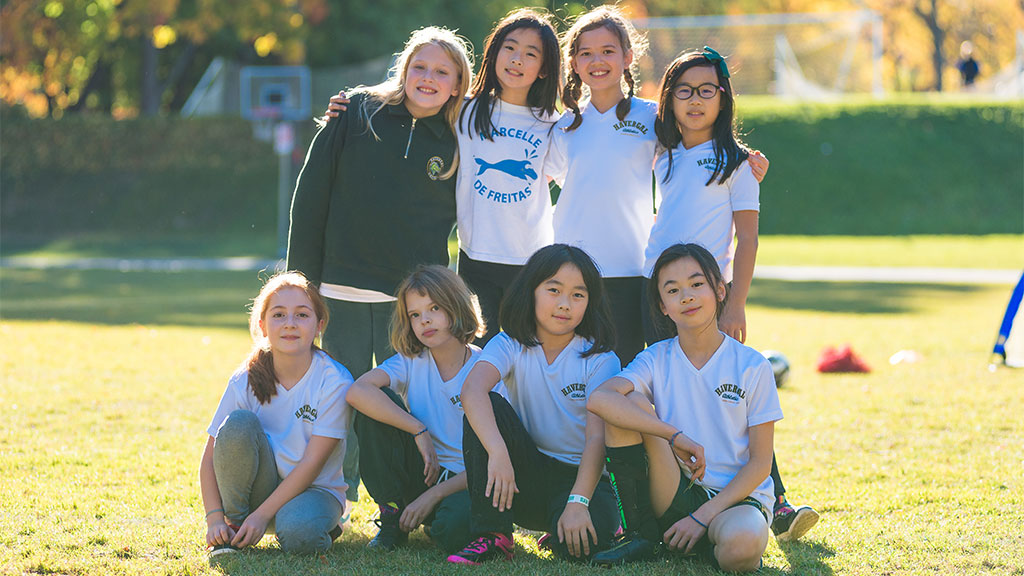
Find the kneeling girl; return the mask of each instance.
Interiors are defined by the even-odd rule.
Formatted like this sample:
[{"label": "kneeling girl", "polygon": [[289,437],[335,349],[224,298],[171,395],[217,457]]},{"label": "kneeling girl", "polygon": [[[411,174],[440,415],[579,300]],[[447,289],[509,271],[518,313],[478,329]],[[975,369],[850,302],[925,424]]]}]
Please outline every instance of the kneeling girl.
[{"label": "kneeling girl", "polygon": [[676,327],[677,337],[656,343],[642,352],[618,376],[602,384],[588,401],[588,409],[605,420],[608,469],[620,500],[625,531],[618,544],[595,558],[595,563],[616,564],[648,557],[660,539],[671,549],[694,552],[727,571],[751,571],[758,568],[767,543],[773,499],[773,484],[769,475],[772,461],[774,422],[783,417],[770,365],[762,355],[721,332],[717,323],[725,304],[727,289],[713,255],[697,244],[677,244],[666,249],[655,263],[649,290],[652,316],[667,316]]}]

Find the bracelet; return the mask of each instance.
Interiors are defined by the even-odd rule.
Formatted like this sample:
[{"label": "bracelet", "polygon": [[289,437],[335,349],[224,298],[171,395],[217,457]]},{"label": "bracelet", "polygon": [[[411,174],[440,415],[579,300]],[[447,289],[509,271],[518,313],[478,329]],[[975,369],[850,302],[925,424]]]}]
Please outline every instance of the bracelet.
[{"label": "bracelet", "polygon": [[695,522],[706,530],[708,529],[708,526],[703,523],[690,513],[688,517],[695,521]]},{"label": "bracelet", "polygon": [[582,495],[574,494],[570,494],[568,497],[567,503],[578,503],[584,506],[589,508],[590,500]]},{"label": "bracelet", "polygon": [[209,519],[209,516],[215,513],[219,512],[223,513],[225,511],[221,508],[219,508],[210,511],[206,513],[205,518]]},{"label": "bracelet", "polygon": [[413,435],[414,438],[419,436],[427,432],[429,428],[425,427],[423,429]]},{"label": "bracelet", "polygon": [[682,430],[679,430],[676,432],[670,437],[669,442],[670,446],[674,446],[674,441],[677,436],[684,433],[683,432]]}]

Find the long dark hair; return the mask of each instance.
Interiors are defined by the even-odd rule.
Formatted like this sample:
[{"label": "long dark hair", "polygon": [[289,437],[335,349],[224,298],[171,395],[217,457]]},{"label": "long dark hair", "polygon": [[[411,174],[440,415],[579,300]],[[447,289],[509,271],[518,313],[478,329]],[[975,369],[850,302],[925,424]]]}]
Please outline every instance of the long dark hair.
[{"label": "long dark hair", "polygon": [[475,133],[493,141],[493,126],[491,116],[496,100],[500,98],[501,89],[496,70],[497,55],[509,33],[524,28],[536,30],[541,38],[543,59],[539,75],[530,88],[527,97],[528,108],[541,110],[546,116],[554,115],[559,94],[561,71],[561,60],[557,34],[547,15],[532,9],[518,9],[509,13],[498,23],[485,41],[483,59],[480,72],[474,79],[469,94],[469,101],[460,112],[460,130],[468,113],[472,124],[467,128],[471,137]]},{"label": "long dark hair", "polygon": [[566,70],[566,84],[562,93],[562,101],[566,108],[574,113],[573,122],[564,130],[571,131],[579,127],[583,120],[579,108],[579,100],[582,95],[583,81],[569,63],[575,56],[579,48],[579,40],[583,33],[603,27],[615,34],[619,41],[623,56],[632,50],[632,64],[623,70],[623,78],[628,88],[628,94],[616,105],[616,116],[620,121],[625,120],[630,110],[635,88],[634,74],[638,69],[638,62],[647,49],[646,37],[637,32],[635,28],[615,5],[605,5],[594,9],[580,16],[564,36],[563,45],[564,57],[567,63]]},{"label": "long dark hair", "polygon": [[540,249],[532,255],[510,286],[502,303],[499,317],[502,329],[511,337],[526,347],[538,346],[534,293],[538,286],[555,275],[563,264],[571,264],[581,271],[588,293],[588,304],[582,320],[576,328],[575,333],[591,341],[591,347],[583,353],[584,357],[612,350],[615,343],[615,334],[608,303],[600,273],[590,256],[582,249],[564,244],[554,244]]},{"label": "long dark hair", "polygon": [[719,85],[724,89],[718,93],[721,99],[720,110],[712,128],[712,139],[715,157],[714,171],[706,183],[708,186],[717,179],[720,184],[725,182],[742,162],[749,157],[749,149],[739,137],[734,121],[735,99],[730,79],[722,74],[720,67],[702,52],[688,52],[676,58],[665,71],[659,90],[658,112],[655,124],[655,132],[659,142],[667,151],[669,165],[664,179],[665,183],[670,179],[672,168],[672,150],[682,142],[682,135],[676,122],[673,110],[674,100],[673,89],[684,72],[697,66],[710,67],[715,71]]},{"label": "long dark hair", "polygon": [[654,323],[659,329],[659,333],[665,334],[671,332],[669,320],[665,316],[661,309],[661,299],[659,275],[662,269],[676,261],[688,257],[693,258],[699,265],[707,281],[717,293],[717,288],[720,284],[726,287],[726,297],[717,301],[715,317],[716,322],[723,312],[728,296],[728,285],[724,282],[724,278],[715,258],[706,248],[699,244],[693,243],[677,243],[664,250],[656,261],[652,270],[651,280],[647,284],[647,292],[649,307],[649,312]]}]

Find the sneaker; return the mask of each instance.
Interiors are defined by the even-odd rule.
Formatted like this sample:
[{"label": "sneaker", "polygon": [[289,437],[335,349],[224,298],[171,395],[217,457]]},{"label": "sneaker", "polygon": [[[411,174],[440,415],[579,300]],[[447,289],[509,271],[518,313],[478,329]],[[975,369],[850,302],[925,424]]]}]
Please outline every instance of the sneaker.
[{"label": "sneaker", "polygon": [[655,557],[657,550],[657,543],[643,537],[635,531],[629,531],[621,534],[614,540],[609,548],[593,555],[591,563],[600,566],[616,566],[634,562],[650,560]]},{"label": "sneaker", "polygon": [[783,498],[775,505],[774,516],[771,527],[777,541],[782,542],[796,541],[810,530],[819,521],[819,514],[812,508],[808,506],[799,506],[794,508]]},{"label": "sneaker", "polygon": [[554,534],[548,533],[544,533],[537,541],[537,545],[538,549],[543,550],[554,551],[556,542]]},{"label": "sneaker", "polygon": [[389,551],[406,544],[408,540],[408,533],[401,530],[399,523],[401,513],[401,509],[388,505],[380,505],[380,516],[373,521],[379,528],[377,535],[368,543],[367,548],[386,550]]},{"label": "sneaker", "polygon": [[212,558],[223,555],[234,554],[239,552],[239,549],[229,544],[219,544],[214,546],[209,552],[209,557]]},{"label": "sneaker", "polygon": [[484,562],[500,558],[511,560],[513,556],[514,545],[513,541],[509,535],[498,533],[488,533],[479,537],[470,543],[458,553],[451,555],[447,558],[448,562],[460,564],[478,565]]}]

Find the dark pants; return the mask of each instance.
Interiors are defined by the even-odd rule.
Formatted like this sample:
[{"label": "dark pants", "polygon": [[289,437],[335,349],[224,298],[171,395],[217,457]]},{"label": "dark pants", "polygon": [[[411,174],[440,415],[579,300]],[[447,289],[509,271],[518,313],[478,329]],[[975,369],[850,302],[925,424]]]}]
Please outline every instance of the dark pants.
[{"label": "dark pants", "polygon": [[475,341],[476,345],[482,347],[495,335],[500,331],[500,321],[499,317],[500,307],[506,291],[523,266],[501,264],[475,260],[467,256],[464,251],[459,251],[458,272],[470,288],[478,297],[482,313],[487,326],[487,331],[485,335]]},{"label": "dark pants", "polygon": [[[514,497],[512,508],[502,512],[492,505],[492,498],[485,496],[487,478],[488,454],[466,419],[464,426],[463,448],[472,510],[471,533],[477,535],[488,532],[511,534],[514,523],[528,529],[557,534],[557,526],[576,478],[578,468],[558,461],[540,452],[511,405],[497,393],[491,392],[489,396],[492,404],[497,425],[507,448],[515,473],[515,481],[519,491]],[[590,553],[605,547],[619,526],[616,498],[608,480],[601,478],[590,500],[589,510],[598,538]],[[570,557],[564,543],[558,543],[555,551],[564,557]]]},{"label": "dark pants", "polygon": [[[642,294],[643,322],[643,332],[648,345],[676,336],[675,328],[672,324],[664,315],[660,315],[656,318],[651,314],[648,296],[648,289],[647,284],[652,281],[646,278],[643,283]],[[779,472],[775,455],[773,454],[771,476],[773,480],[776,499],[780,496],[784,495],[786,491]]]},{"label": "dark pants", "polygon": [[[379,504],[396,503],[404,507],[412,502],[428,489],[423,472],[424,463],[411,434],[375,420],[356,411],[355,426],[363,447],[359,462],[363,482],[370,496]],[[431,527],[430,537],[447,552],[457,552],[470,538],[470,505],[468,492],[463,490],[450,495],[441,501],[430,516],[423,523]],[[382,388],[383,392],[396,404],[408,412],[403,400],[391,388]]]},{"label": "dark pants", "polygon": [[637,277],[627,277],[605,278],[603,282],[608,299],[613,323],[615,327],[616,341],[614,351],[619,358],[622,366],[627,366],[639,352],[643,350],[645,341],[642,320],[642,316],[645,311],[641,308],[642,302],[642,291],[644,287],[644,279],[641,275]]},{"label": "dark pants", "polygon": [[[389,341],[389,322],[395,306],[394,302],[378,303],[362,303],[343,301],[327,298],[330,319],[322,339],[323,349],[349,370],[354,378],[358,378],[373,367],[375,358],[378,364],[394,354]],[[345,497],[351,501],[358,501],[358,487],[360,482],[358,433],[351,426],[348,434],[343,470],[344,477],[349,486]]]}]

